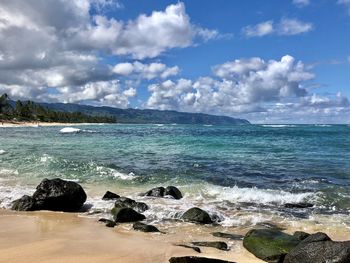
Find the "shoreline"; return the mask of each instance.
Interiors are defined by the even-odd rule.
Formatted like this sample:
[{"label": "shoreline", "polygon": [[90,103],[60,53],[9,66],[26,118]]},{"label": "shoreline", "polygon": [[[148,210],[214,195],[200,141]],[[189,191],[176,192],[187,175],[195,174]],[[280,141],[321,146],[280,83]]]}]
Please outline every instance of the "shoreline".
[{"label": "shoreline", "polygon": [[[263,262],[243,248],[242,241],[230,242],[231,250],[226,252],[210,248],[201,247],[202,253],[198,253],[190,249],[176,246],[177,243],[185,243],[191,236],[187,236],[187,231],[163,234],[144,233],[130,230],[132,224],[121,224],[113,228],[108,228],[99,223],[95,219],[83,217],[76,213],[69,213],[45,211],[31,212],[18,212],[2,209],[0,213],[0,261],[6,262],[99,262],[110,260],[117,263],[131,263],[135,262],[156,263],[166,263],[172,256],[198,256],[247,263],[256,263]],[[189,228],[198,228],[197,224]],[[219,240],[217,237],[211,240]]]},{"label": "shoreline", "polygon": [[6,120],[4,121],[0,121],[0,128],[22,127],[46,127],[65,126],[74,126],[97,125],[102,123],[74,123],[54,122],[50,122],[30,121],[10,121]]}]

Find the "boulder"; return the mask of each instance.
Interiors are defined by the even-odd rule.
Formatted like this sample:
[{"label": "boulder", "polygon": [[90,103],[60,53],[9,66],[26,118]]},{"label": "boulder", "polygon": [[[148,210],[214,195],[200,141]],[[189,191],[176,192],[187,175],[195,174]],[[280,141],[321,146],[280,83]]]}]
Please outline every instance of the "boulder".
[{"label": "boulder", "polygon": [[215,232],[211,234],[216,237],[225,238],[233,240],[241,240],[245,237],[244,236],[236,234],[225,233],[219,232]]},{"label": "boulder", "polygon": [[124,207],[132,208],[138,211],[139,212],[143,212],[149,209],[148,205],[142,202],[136,202],[135,200],[125,197],[119,197],[115,202],[115,208],[126,208]]},{"label": "boulder", "polygon": [[277,263],[282,262],[286,254],[287,254],[294,248],[298,245],[300,241],[295,237],[291,235],[287,234],[276,229],[253,229],[248,232],[245,236],[243,240],[243,245],[246,249],[257,257],[265,261]]},{"label": "boulder", "polygon": [[284,260],[284,263],[326,263],[330,262],[335,263],[350,263],[350,241],[342,242],[336,242],[331,240],[326,234],[322,233],[317,233],[311,235],[299,243],[300,244],[293,249],[287,254]]},{"label": "boulder", "polygon": [[147,196],[158,197],[164,197],[165,192],[165,188],[163,187],[158,187],[154,188],[148,191],[148,193],[147,191],[145,195]]},{"label": "boulder", "polygon": [[35,202],[31,196],[25,195],[18,199],[12,202],[12,210],[23,211],[32,211],[36,210],[35,203]]},{"label": "boulder", "polygon": [[128,222],[134,222],[141,221],[145,219],[145,217],[144,215],[137,212],[131,208],[123,207],[125,208],[113,208],[111,212],[112,212],[115,222],[127,223]]},{"label": "boulder", "polygon": [[102,200],[111,200],[119,198],[120,196],[112,192],[108,191],[107,191],[102,198]]},{"label": "boulder", "polygon": [[147,232],[161,232],[156,227],[152,225],[148,225],[140,222],[137,222],[133,224],[133,229],[138,231]]},{"label": "boulder", "polygon": [[173,257],[168,261],[171,263],[234,263],[234,262],[223,260],[210,258],[200,257],[190,256],[187,256],[183,257]]},{"label": "boulder", "polygon": [[56,178],[57,179],[44,179],[37,187],[32,197],[24,196],[20,199],[15,201],[12,209],[25,211],[32,210],[44,210],[61,211],[70,212],[79,211],[82,207],[87,197],[85,192],[81,186],[77,183]]},{"label": "boulder", "polygon": [[165,188],[163,187],[157,187],[152,189],[148,191],[144,194],[145,196],[160,197],[171,196],[175,199],[180,199],[183,197],[181,192],[177,187],[173,186],[169,186]]},{"label": "boulder", "polygon": [[221,250],[228,251],[228,247],[226,243],[225,242],[217,241],[205,242],[207,241],[201,241],[199,242],[191,242],[192,244],[196,246],[211,247]]},{"label": "boulder", "polygon": [[182,216],[182,218],[183,220],[195,223],[204,224],[209,224],[213,223],[208,213],[205,211],[197,207],[195,207],[186,211]]},{"label": "boulder", "polygon": [[300,209],[306,208],[310,208],[314,206],[313,204],[309,203],[286,203],[284,206],[284,207],[289,208],[302,208]]},{"label": "boulder", "polygon": [[171,196],[175,199],[177,199],[177,200],[182,198],[183,197],[181,192],[177,187],[173,186],[168,186],[167,188],[166,186],[165,192],[165,196]]}]

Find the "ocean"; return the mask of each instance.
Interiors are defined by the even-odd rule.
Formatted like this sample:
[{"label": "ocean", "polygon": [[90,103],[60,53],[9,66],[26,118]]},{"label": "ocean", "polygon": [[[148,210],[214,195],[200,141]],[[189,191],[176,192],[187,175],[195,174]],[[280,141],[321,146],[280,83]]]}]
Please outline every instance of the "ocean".
[{"label": "ocean", "polygon": [[[145,213],[149,222],[161,224],[180,218],[182,213],[190,207],[197,206],[209,211],[218,224],[225,227],[252,226],[266,222],[276,223],[305,221],[327,225],[332,224],[350,228],[350,125],[258,125],[224,126],[160,124],[153,125],[104,124],[106,125],[84,125],[67,128],[55,126],[51,127],[22,127],[0,128],[0,207],[9,209],[12,201],[26,194],[31,194],[43,178],[61,178],[79,182],[88,193],[87,210],[80,216],[99,217],[107,215],[114,202],[101,201],[102,194],[108,190],[146,202],[152,208]],[[176,185],[184,195],[184,199],[178,200],[141,197],[140,194],[154,187]],[[305,202],[313,204],[313,208],[287,208],[284,204]]]}]

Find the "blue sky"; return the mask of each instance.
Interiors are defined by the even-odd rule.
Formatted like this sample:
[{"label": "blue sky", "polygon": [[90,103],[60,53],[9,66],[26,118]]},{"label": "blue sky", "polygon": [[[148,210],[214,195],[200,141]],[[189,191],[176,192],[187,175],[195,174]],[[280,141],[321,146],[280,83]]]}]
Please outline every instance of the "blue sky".
[{"label": "blue sky", "polygon": [[0,3],[0,76],[0,92],[7,92],[13,99],[30,99],[38,101],[88,104],[100,106],[164,109],[225,115],[244,118],[257,123],[350,123],[350,76],[349,72],[350,66],[350,0],[271,0],[229,1],[221,0],[211,1],[87,0],[72,1],[62,0],[14,0]]}]

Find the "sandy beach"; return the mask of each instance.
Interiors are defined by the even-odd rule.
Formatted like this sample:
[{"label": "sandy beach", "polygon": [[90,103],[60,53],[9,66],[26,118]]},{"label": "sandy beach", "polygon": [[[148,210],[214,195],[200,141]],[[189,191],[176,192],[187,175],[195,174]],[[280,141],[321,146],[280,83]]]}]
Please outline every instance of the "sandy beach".
[{"label": "sandy beach", "polygon": [[99,223],[94,219],[81,217],[73,213],[35,212],[17,212],[2,210],[0,214],[0,262],[101,262],[109,260],[113,262],[128,263],[136,262],[165,263],[173,256],[184,256],[193,255],[223,259],[237,262],[252,263],[263,262],[242,248],[241,241],[235,242],[230,251],[226,252],[210,248],[201,248],[201,254],[186,248],[173,245],[190,238],[190,236],[185,235],[186,231],[175,234],[149,234],[129,230],[131,224],[124,224],[111,229]]},{"label": "sandy beach", "polygon": [[93,123],[72,123],[52,122],[40,122],[20,121],[1,121],[0,124],[0,128],[2,127],[6,128],[6,127],[10,128],[11,127],[38,127],[43,126],[41,127],[60,126],[68,126],[87,125],[93,125]]}]

